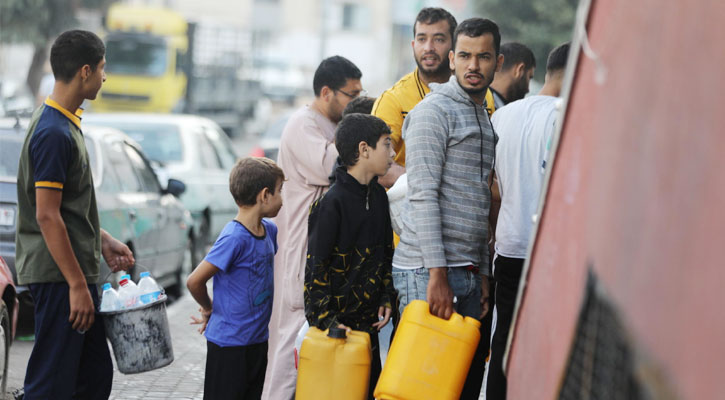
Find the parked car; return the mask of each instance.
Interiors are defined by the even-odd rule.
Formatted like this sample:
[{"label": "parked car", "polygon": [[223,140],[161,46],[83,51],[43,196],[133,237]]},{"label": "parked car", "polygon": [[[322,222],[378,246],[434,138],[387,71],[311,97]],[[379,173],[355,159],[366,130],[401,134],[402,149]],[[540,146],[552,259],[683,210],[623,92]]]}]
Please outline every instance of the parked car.
[{"label": "parked car", "polygon": [[0,119],[0,257],[4,258],[12,273],[13,282],[17,282],[15,274],[15,227],[17,216],[17,187],[16,182],[19,156],[21,151],[25,134],[26,123],[12,118]]},{"label": "parked car", "polygon": [[9,362],[9,349],[14,339],[18,315],[18,302],[12,276],[8,266],[0,256],[0,292],[2,296],[0,303],[0,352],[1,350],[0,359],[0,393],[4,394],[6,390],[8,376]]},{"label": "parked car", "polygon": [[192,262],[195,267],[205,254],[206,246],[218,236],[225,224],[232,220],[237,212],[237,207],[228,189],[229,174],[238,157],[230,140],[219,126],[209,119],[190,115],[168,114],[109,113],[84,115],[84,123],[107,126],[122,130],[138,143],[150,159],[157,164],[157,171],[159,175],[183,180],[186,185],[186,190],[180,198],[193,217],[194,224],[191,236],[194,250]]},{"label": "parked car", "polygon": [[[141,151],[140,146],[122,132],[111,128],[88,126],[84,124],[84,132],[93,176],[101,227],[131,248],[141,270],[148,269],[160,284],[172,293],[180,293],[184,286],[186,276],[191,269],[191,257],[192,245],[190,238],[193,222],[189,213],[177,198],[184,190],[184,183],[170,178],[166,188],[162,189],[148,161]],[[20,121],[12,124],[5,120],[0,123],[0,216],[0,255],[8,260],[13,281],[17,282],[15,267],[15,235],[17,207],[17,168],[28,121]],[[108,276],[108,267],[102,259],[101,268],[101,280]],[[25,287],[17,287],[21,294],[26,292]],[[137,279],[139,271],[132,271]]]},{"label": "parked car", "polygon": [[[191,261],[192,251],[191,233],[193,222],[190,214],[178,198],[185,190],[185,184],[175,179],[169,179],[165,188],[162,188],[156,175],[139,145],[126,135],[116,129],[85,124],[84,131],[95,186],[101,226],[114,237],[128,245],[134,253],[137,263],[132,273],[133,279],[138,280],[138,274],[144,270],[149,270],[159,284],[178,296],[185,286],[185,280],[192,267]],[[108,267],[102,262],[101,280],[108,275]]]},{"label": "parked car", "polygon": [[278,119],[269,126],[261,136],[259,142],[250,152],[250,156],[259,157],[266,157],[271,159],[277,161],[278,154],[281,141],[281,137],[284,129],[292,113],[287,113]]}]

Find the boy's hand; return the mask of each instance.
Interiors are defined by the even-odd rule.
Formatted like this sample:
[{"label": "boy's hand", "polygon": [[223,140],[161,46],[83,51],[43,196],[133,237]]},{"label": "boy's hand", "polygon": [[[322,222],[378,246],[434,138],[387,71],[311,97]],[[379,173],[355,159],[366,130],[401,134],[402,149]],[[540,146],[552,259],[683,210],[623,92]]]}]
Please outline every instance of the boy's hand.
[{"label": "boy's hand", "polygon": [[349,327],[341,323],[339,324],[338,324],[337,328],[344,329],[345,329],[347,333],[351,332],[352,329]]},{"label": "boy's hand", "polygon": [[196,318],[196,317],[192,315],[191,318],[192,322],[189,324],[200,324],[201,326],[198,330],[199,334],[203,334],[207,326],[212,310],[206,310],[202,307],[200,307],[199,310],[201,314],[201,318]]},{"label": "boy's hand", "polygon": [[380,306],[378,312],[379,322],[372,324],[372,327],[376,328],[379,331],[389,322],[391,314],[391,308],[382,306]]},{"label": "boy's hand", "polygon": [[71,323],[73,329],[83,333],[91,328],[93,324],[95,308],[89,291],[87,285],[83,284],[81,285],[77,285],[69,288],[69,298],[70,306],[69,323]]},{"label": "boy's hand", "polygon": [[114,238],[103,229],[101,235],[102,241],[102,254],[108,265],[111,272],[117,272],[121,270],[127,270],[136,263],[132,252],[128,247],[128,246]]}]

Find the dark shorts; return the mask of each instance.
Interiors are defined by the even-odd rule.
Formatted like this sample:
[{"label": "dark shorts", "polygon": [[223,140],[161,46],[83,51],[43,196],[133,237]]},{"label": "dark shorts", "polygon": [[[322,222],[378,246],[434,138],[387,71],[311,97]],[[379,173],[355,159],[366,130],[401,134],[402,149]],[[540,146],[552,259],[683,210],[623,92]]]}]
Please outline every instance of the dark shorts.
[{"label": "dark shorts", "polygon": [[[91,329],[82,334],[73,329],[68,320],[70,311],[69,296],[69,286],[65,283],[42,283],[28,285],[34,302],[35,341],[26,372],[24,386],[25,395],[24,400],[43,399],[108,399],[111,391],[113,375],[113,367],[101,316],[97,314]],[[96,285],[88,285],[95,306],[99,303]]]},{"label": "dark shorts", "polygon": [[204,388],[204,399],[213,400],[236,399],[234,400],[260,399],[264,383],[267,360],[268,343],[266,341],[262,343],[243,346],[237,346],[221,347],[207,340],[207,355]]}]

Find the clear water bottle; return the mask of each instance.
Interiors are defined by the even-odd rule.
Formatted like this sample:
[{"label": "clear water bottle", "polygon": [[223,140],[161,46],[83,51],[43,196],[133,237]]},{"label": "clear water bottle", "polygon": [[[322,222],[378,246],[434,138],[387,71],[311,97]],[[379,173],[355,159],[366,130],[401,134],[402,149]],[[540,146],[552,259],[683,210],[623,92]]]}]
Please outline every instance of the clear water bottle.
[{"label": "clear water bottle", "polygon": [[152,302],[158,300],[161,294],[161,289],[155,280],[150,276],[150,272],[142,272],[140,275],[140,279],[138,284],[139,294],[139,299],[141,304],[147,304]]},{"label": "clear water bottle", "polygon": [[119,310],[121,307],[119,296],[115,289],[113,289],[110,283],[105,283],[103,286],[102,301],[101,299],[100,311],[104,312],[115,311]]},{"label": "clear water bottle", "polygon": [[128,279],[124,278],[119,283],[119,289],[118,293],[122,309],[130,309],[136,307],[138,304],[138,288],[133,282]]}]

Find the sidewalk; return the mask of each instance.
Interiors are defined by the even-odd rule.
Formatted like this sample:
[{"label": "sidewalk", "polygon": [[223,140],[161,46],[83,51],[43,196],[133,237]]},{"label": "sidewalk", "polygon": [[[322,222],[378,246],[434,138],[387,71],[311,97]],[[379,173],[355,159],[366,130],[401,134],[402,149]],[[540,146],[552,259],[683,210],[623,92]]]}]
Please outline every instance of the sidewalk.
[{"label": "sidewalk", "polygon": [[[197,331],[197,326],[189,325],[190,315],[198,313],[196,304],[189,294],[186,294],[166,308],[169,321],[175,359],[170,365],[160,369],[140,374],[125,375],[116,370],[114,361],[114,373],[113,388],[110,398],[114,400],[139,399],[202,399],[206,353],[206,340]],[[12,399],[11,393],[22,386],[28,358],[34,342],[15,341],[10,349],[10,362],[6,398]]]}]

